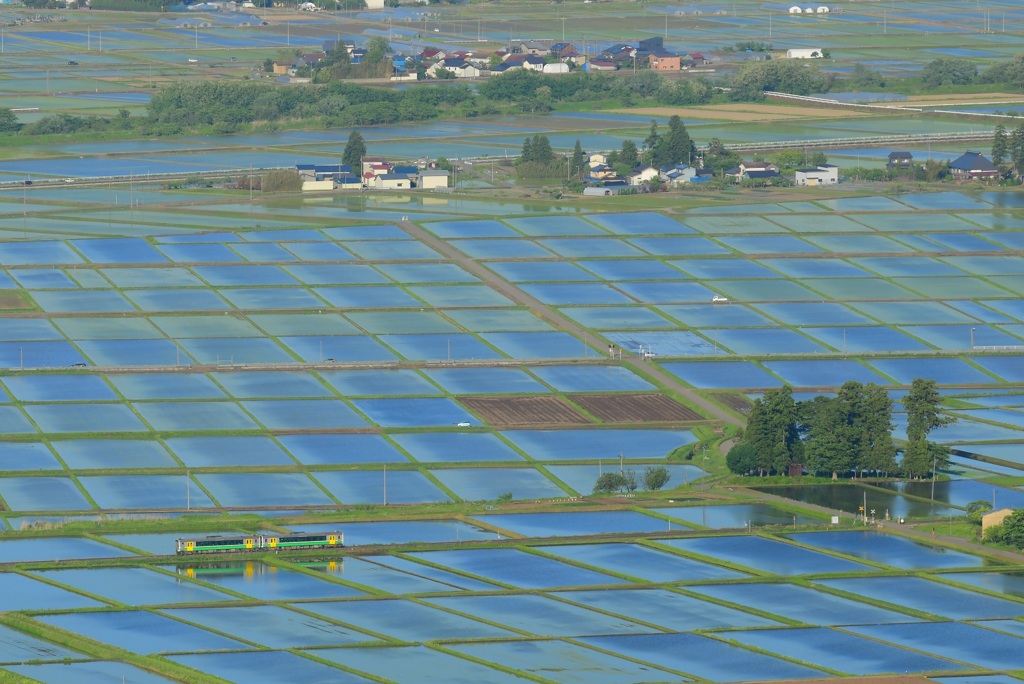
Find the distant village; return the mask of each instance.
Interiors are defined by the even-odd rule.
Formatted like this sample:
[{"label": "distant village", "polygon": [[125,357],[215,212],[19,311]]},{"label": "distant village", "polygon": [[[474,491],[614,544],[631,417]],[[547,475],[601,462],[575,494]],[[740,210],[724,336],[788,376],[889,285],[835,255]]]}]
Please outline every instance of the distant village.
[{"label": "distant village", "polygon": [[374,189],[381,190],[400,190],[419,189],[437,191],[446,191],[449,187],[450,172],[424,160],[417,164],[398,164],[377,156],[364,156],[361,160],[361,168],[353,169],[351,165],[337,164],[297,164],[296,169],[302,181],[302,191],[317,191]]},{"label": "distant village", "polygon": [[[364,156],[359,169],[343,164],[297,164],[295,168],[301,178],[303,192],[346,190],[423,190],[449,193],[453,188],[452,173],[425,159],[409,164],[396,163],[379,156]],[[668,189],[710,181],[715,176],[712,170],[701,168],[697,165],[679,164],[657,168],[643,163],[624,176],[609,165],[607,153],[597,152],[586,155],[587,163],[583,192],[584,196],[609,196],[629,192],[650,192],[656,187]],[[809,187],[837,185],[842,179],[839,166],[824,164],[794,170],[792,176],[783,176],[778,166],[768,161],[741,161],[738,166],[724,171],[724,178],[738,184],[746,181],[765,186],[782,184]],[[953,181],[996,180],[1002,175],[1000,169],[980,152],[969,151],[948,163],[949,176]],[[917,167],[910,151],[893,151],[887,156],[886,169],[897,171],[912,171]]]},{"label": "distant village", "polygon": [[[547,74],[563,74],[577,68],[594,72],[611,72],[623,69],[650,69],[661,73],[668,72],[694,71],[712,62],[699,52],[679,54],[665,50],[662,36],[640,40],[636,46],[622,43],[604,49],[592,56],[579,46],[568,42],[519,41],[492,53],[480,54],[470,49],[445,50],[431,47],[413,55],[393,54],[392,59],[394,71],[391,81],[416,80],[422,75],[428,78],[478,78],[501,74],[520,68]],[[303,82],[308,79],[301,75],[313,68],[338,46],[336,40],[324,42],[323,51],[300,54],[290,60],[273,62],[273,73],[290,82]],[[344,41],[352,65],[361,63],[368,52],[351,41]]]}]

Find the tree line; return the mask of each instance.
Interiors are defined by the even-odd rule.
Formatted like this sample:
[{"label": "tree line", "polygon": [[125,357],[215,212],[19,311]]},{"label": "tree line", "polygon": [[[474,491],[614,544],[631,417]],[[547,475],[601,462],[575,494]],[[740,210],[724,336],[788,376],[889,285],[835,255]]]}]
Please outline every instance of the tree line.
[{"label": "tree line", "polygon": [[[9,109],[0,108],[0,134],[42,135],[88,132],[131,131],[147,136],[170,135],[201,130],[228,134],[254,122],[316,121],[330,127],[428,120],[444,116],[466,117],[515,112],[547,112],[560,103],[616,101],[626,107],[640,100],[672,106],[704,104],[712,100],[715,85],[703,78],[669,79],[650,70],[614,75],[579,71],[551,78],[522,68],[492,77],[473,90],[457,82],[405,90],[355,85],[340,79],[390,73],[390,48],[382,38],[373,40],[363,64],[352,65],[344,46],[334,49],[315,71],[316,84],[283,86],[269,83],[208,81],[171,83],[156,90],[145,116],[129,116],[126,110],[113,117],[53,115],[23,126]],[[762,100],[766,89],[802,94],[826,92],[842,81],[820,70],[817,60],[770,60],[748,62],[718,84],[730,87],[727,97],[736,100]],[[914,82],[930,88],[981,83],[1024,89],[1024,55],[979,72],[969,61],[944,59],[934,60]],[[850,80],[890,87],[878,73],[858,64]]]},{"label": "tree line", "polygon": [[711,100],[711,86],[701,79],[673,83],[650,71],[618,78],[603,74],[576,73],[550,79],[532,71],[518,70],[490,78],[475,91],[457,82],[403,90],[351,84],[340,79],[375,73],[385,65],[390,73],[390,60],[368,55],[364,62],[368,66],[350,64],[345,49],[333,50],[323,68],[317,71],[319,83],[283,85],[250,81],[179,81],[161,87],[152,96],[146,116],[129,117],[127,110],[112,118],[63,114],[45,117],[31,124],[21,125],[12,110],[0,107],[0,134],[36,135],[131,130],[145,136],[173,135],[200,130],[231,134],[254,122],[318,121],[327,126],[347,126],[429,120],[445,116],[467,117],[514,112],[547,112],[557,103],[617,99],[627,105],[635,98],[651,98],[662,104],[699,104]]},{"label": "tree line", "polygon": [[931,91],[980,85],[988,85],[1024,90],[1024,55],[1018,55],[1012,59],[996,63],[982,71],[970,60],[953,58],[940,58],[927,63],[918,75],[900,78],[886,77],[880,72],[858,63],[847,77],[843,78],[831,73],[823,72],[817,60],[792,59],[751,61],[744,64],[722,85],[730,86],[729,97],[734,100],[747,101],[764,99],[764,91],[778,91],[801,95],[829,92],[833,90],[876,90],[885,89],[897,92]]},{"label": "tree line", "polygon": [[[908,394],[901,400],[907,415],[906,442],[900,449],[893,438],[893,402],[886,388],[852,381],[844,383],[835,397],[820,396],[808,401],[795,401],[789,387],[771,389],[754,402],[743,439],[729,450],[727,464],[732,473],[764,476],[789,473],[794,466],[816,476],[851,477],[902,475],[911,478],[920,478],[948,464],[949,449],[927,440],[932,429],[955,422],[955,418],[940,414],[941,399],[934,380],[914,379]],[[896,460],[900,451],[903,459]]]}]

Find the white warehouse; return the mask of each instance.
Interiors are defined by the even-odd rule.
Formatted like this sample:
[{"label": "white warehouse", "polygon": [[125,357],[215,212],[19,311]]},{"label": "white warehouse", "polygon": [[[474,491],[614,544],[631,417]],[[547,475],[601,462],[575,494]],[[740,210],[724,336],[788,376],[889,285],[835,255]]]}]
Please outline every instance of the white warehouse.
[{"label": "white warehouse", "polygon": [[816,59],[822,57],[822,50],[819,48],[806,48],[802,49],[787,49],[786,56],[789,59]]}]

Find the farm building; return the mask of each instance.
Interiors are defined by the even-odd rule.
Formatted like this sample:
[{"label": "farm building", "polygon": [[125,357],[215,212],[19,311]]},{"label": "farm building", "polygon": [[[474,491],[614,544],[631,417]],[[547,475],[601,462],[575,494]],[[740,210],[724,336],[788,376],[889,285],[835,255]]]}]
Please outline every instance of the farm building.
[{"label": "farm building", "polygon": [[820,165],[815,168],[797,169],[795,172],[795,184],[798,186],[813,186],[837,184],[839,180],[839,170],[837,166],[825,164],[826,165]]},{"label": "farm building", "polygon": [[804,48],[800,49],[787,49],[786,56],[789,59],[817,59],[822,57],[822,50],[819,48]]},{"label": "farm building", "polygon": [[395,174],[387,173],[375,177],[372,182],[373,187],[377,189],[408,189],[412,186],[409,178],[402,174]]},{"label": "farm building", "polygon": [[564,62],[556,62],[558,63],[544,64],[542,68],[542,73],[551,74],[561,74],[568,73],[570,69],[568,64]]},{"label": "farm building", "polygon": [[329,191],[335,189],[335,184],[333,180],[328,179],[326,180],[307,180],[303,181],[301,189],[303,192],[320,191]]},{"label": "farm building", "polygon": [[437,170],[425,170],[419,173],[419,187],[428,190],[440,188],[447,188],[449,181],[449,171],[439,169]]}]

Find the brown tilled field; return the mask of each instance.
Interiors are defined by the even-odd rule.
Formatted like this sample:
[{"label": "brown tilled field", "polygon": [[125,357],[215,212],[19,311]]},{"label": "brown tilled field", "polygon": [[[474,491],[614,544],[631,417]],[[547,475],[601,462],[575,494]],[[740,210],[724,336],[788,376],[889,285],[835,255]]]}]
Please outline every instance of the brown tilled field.
[{"label": "brown tilled field", "polygon": [[586,424],[593,423],[590,419],[559,397],[542,396],[526,397],[473,397],[458,397],[460,402],[488,423],[501,426],[532,426]]},{"label": "brown tilled field", "polygon": [[0,310],[11,310],[9,311],[38,309],[27,293],[22,293],[15,290],[0,292]]},{"label": "brown tilled field", "polygon": [[572,400],[592,415],[606,423],[638,423],[661,422],[701,421],[705,418],[695,411],[666,396],[658,394],[583,394],[572,396]]},{"label": "brown tilled field", "polygon": [[718,392],[711,395],[714,399],[734,410],[744,413],[749,412],[752,406],[751,402],[745,397],[741,395],[729,392]]}]

